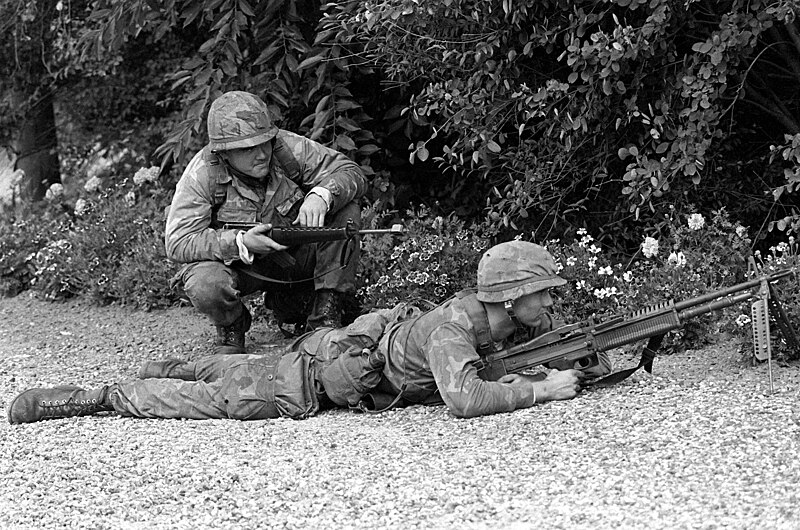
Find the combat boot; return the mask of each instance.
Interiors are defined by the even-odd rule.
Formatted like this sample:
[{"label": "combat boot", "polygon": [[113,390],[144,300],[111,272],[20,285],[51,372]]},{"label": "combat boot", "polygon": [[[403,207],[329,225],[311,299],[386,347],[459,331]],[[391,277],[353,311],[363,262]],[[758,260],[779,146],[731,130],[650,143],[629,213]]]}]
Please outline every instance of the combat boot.
[{"label": "combat boot", "polygon": [[194,363],[189,363],[179,359],[170,358],[162,360],[145,362],[141,367],[138,374],[138,379],[159,378],[178,379],[186,381],[197,381],[194,368]]},{"label": "combat boot", "polygon": [[245,346],[245,334],[250,328],[252,322],[252,318],[247,308],[243,306],[241,315],[231,324],[227,326],[216,326],[217,330],[217,337],[214,348],[214,353],[219,354],[241,354],[246,353]]},{"label": "combat boot", "polygon": [[110,390],[110,386],[104,386],[100,389],[87,391],[77,386],[60,386],[51,389],[41,388],[30,389],[19,394],[10,404],[8,410],[8,419],[11,424],[31,423],[48,419],[55,419],[91,415],[104,411],[114,411],[108,397]]},{"label": "combat boot", "polygon": [[342,324],[342,293],[327,289],[321,289],[316,292],[313,309],[307,320],[307,331],[311,331],[323,327],[340,328]]}]

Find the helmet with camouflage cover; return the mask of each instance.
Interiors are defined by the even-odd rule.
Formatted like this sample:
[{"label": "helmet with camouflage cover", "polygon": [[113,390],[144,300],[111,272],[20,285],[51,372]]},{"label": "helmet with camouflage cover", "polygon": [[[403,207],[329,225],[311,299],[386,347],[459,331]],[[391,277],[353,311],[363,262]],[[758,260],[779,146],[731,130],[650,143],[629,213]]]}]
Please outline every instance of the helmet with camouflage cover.
[{"label": "helmet with camouflage cover", "polygon": [[544,247],[533,243],[517,240],[499,244],[486,251],[479,262],[477,276],[478,289],[477,298],[483,302],[504,302],[553,287],[566,284],[565,280],[557,275],[557,268],[554,258]]},{"label": "helmet with camouflage cover", "polygon": [[266,104],[259,98],[251,93],[240,91],[231,91],[223,94],[213,102],[209,111],[207,123],[210,149],[214,151],[223,151],[233,149],[252,147],[267,142],[276,136],[278,129],[271,121],[269,117]]}]

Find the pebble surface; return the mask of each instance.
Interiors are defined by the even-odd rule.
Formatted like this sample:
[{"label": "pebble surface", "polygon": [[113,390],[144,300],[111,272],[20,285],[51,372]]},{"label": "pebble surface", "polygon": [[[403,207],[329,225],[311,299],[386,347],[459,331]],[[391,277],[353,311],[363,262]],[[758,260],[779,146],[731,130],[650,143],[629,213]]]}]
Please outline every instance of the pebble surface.
[{"label": "pebble surface", "polygon": [[[100,528],[361,529],[499,528],[800,529],[800,457],[800,366],[774,366],[775,392],[770,394],[767,366],[746,366],[735,344],[723,341],[706,349],[657,358],[652,376],[643,372],[612,388],[585,392],[574,400],[549,403],[525,410],[467,420],[456,419],[443,407],[412,407],[372,416],[333,410],[306,420],[233,421],[139,420],[106,415],[0,427],[0,529]],[[99,308],[76,303],[52,304],[23,296],[0,300],[0,404],[4,411],[15,395],[26,388],[71,383],[90,387],[134,377],[141,361],[169,356],[191,358],[207,354],[214,334],[210,325],[189,307],[144,313],[114,306]],[[284,345],[262,320],[248,337],[254,349]],[[636,362],[618,353],[613,359],[619,367]]]}]

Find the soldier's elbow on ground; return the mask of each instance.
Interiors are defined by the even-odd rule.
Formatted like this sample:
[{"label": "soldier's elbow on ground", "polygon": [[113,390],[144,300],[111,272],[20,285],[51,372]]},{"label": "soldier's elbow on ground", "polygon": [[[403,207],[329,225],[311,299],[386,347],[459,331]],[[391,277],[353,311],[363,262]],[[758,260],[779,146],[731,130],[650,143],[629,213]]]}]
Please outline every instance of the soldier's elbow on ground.
[{"label": "soldier's elbow on ground", "polygon": [[485,413],[466,400],[460,400],[456,399],[446,403],[449,410],[455,417],[465,419],[473,418],[484,415]]}]

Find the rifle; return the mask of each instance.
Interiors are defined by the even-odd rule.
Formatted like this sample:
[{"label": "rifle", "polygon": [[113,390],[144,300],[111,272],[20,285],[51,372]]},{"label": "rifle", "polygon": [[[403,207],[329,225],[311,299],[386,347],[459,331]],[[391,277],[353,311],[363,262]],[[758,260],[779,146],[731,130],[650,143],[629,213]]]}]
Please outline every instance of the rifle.
[{"label": "rifle", "polygon": [[772,286],[773,282],[797,272],[793,269],[786,269],[678,303],[671,300],[653,305],[622,316],[616,316],[603,320],[592,320],[563,326],[530,340],[507,349],[486,355],[474,364],[484,380],[496,380],[509,373],[518,373],[540,365],[562,369],[571,368],[582,370],[598,365],[597,354],[645,339],[649,339],[638,366],[612,374],[594,383],[598,387],[610,386],[624,379],[643,366],[647,372],[652,372],[652,362],[666,333],[682,327],[686,321],[695,317],[757,298],[751,308],[756,358],[770,360],[770,385],[772,386],[770,339],[768,311],[777,323],[788,346],[796,352],[800,349],[800,344]]},{"label": "rifle", "polygon": [[[341,240],[348,240],[358,235],[385,234],[401,234],[405,232],[401,224],[395,224],[389,229],[370,229],[358,230],[350,218],[344,227],[274,227],[265,234],[279,244],[290,246],[319,242]],[[224,222],[222,229],[249,230],[263,223],[235,222]]]}]

